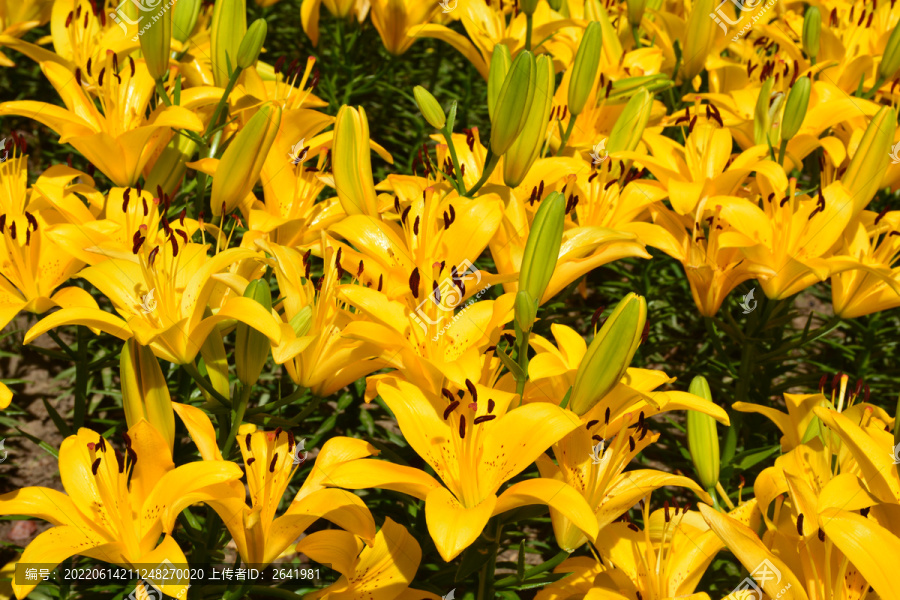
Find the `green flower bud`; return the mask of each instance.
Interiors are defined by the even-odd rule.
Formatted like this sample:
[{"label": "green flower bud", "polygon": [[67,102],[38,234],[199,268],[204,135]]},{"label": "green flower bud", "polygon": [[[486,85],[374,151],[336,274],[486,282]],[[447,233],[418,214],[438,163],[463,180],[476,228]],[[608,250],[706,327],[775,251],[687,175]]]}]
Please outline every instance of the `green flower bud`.
[{"label": "green flower bud", "polygon": [[496,157],[505,154],[523,129],[530,110],[534,95],[535,61],[534,55],[527,51],[522,51],[513,62],[501,88],[491,122],[491,150]]},{"label": "green flower bud", "polygon": [[507,186],[516,187],[523,181],[538,156],[546,136],[547,131],[554,93],[554,71],[552,61],[548,55],[542,55],[537,58],[534,97],[530,111],[522,131],[506,154],[504,165],[504,179]]},{"label": "green flower bud", "polygon": [[230,78],[229,65],[231,70],[235,69],[238,51],[247,29],[246,20],[246,0],[216,0],[211,20],[210,29],[211,62],[215,85],[224,88]]},{"label": "green flower bud", "polygon": [[495,107],[502,88],[512,62],[510,52],[507,46],[503,44],[497,44],[494,48],[492,55],[488,81],[488,100],[489,118],[493,119]]},{"label": "green flower bud", "polygon": [[530,332],[536,319],[537,303],[528,291],[523,290],[519,290],[516,295],[514,309],[515,307],[515,321],[518,331],[526,334]]},{"label": "green flower bud", "polygon": [[308,305],[299,310],[295,316],[290,319],[289,323],[297,337],[304,337],[309,331],[312,324],[312,307]]},{"label": "green flower bud", "polygon": [[781,140],[789,140],[793,138],[799,130],[806,115],[808,107],[811,84],[809,77],[804,76],[798,79],[790,90],[786,101],[782,123],[781,136]]},{"label": "green flower bud", "polygon": [[565,217],[565,196],[559,192],[554,192],[542,201],[535,215],[526,244],[520,268],[518,289],[528,292],[531,298],[540,302],[549,283],[556,266],[563,234]]},{"label": "green flower bud", "polygon": [[171,49],[172,23],[172,16],[167,10],[161,10],[161,14],[154,14],[153,17],[158,17],[155,21],[151,18],[149,23],[139,36],[141,50],[151,77],[156,80],[168,75],[168,68]]},{"label": "green flower bud", "polygon": [[628,15],[628,21],[632,28],[636,28],[640,27],[646,4],[646,0],[626,0]]},{"label": "green flower bud", "polygon": [[621,300],[601,328],[596,334],[580,364],[568,407],[581,417],[592,408],[618,384],[628,368],[641,341],[646,320],[647,305],[643,297],[631,293]]},{"label": "green flower bud", "polygon": [[[236,330],[235,357],[235,364],[238,378],[244,386],[251,386],[257,381],[268,358],[270,351],[270,343],[267,336],[248,325],[238,322]],[[258,279],[250,282],[244,291],[244,297],[254,299],[270,312],[272,308],[271,288],[266,280]]]},{"label": "green flower bud", "polygon": [[225,151],[220,160],[213,179],[210,207],[214,216],[220,215],[224,207],[226,213],[230,212],[241,203],[254,186],[259,178],[265,159],[276,137],[281,121],[281,107],[270,103],[262,106],[238,132]]},{"label": "green flower bud", "polygon": [[820,45],[821,19],[821,12],[817,7],[811,6],[805,12],[802,33],[802,46],[807,55],[814,61],[818,54]]},{"label": "green flower bud", "polygon": [[562,6],[563,2],[563,0],[549,0],[549,3],[551,7],[554,11],[559,11]]},{"label": "green flower bud", "polygon": [[878,72],[880,77],[884,80],[889,80],[894,78],[900,65],[900,24],[894,27],[890,36],[881,59]]},{"label": "green flower bud", "polygon": [[869,203],[880,187],[888,164],[897,124],[897,113],[890,107],[883,106],[871,120],[841,181],[853,199],[853,215],[857,217]]},{"label": "green flower bud", "polygon": [[635,151],[650,117],[653,101],[651,94],[645,89],[640,89],[629,101],[614,125],[609,137],[606,147],[608,153],[624,151]]},{"label": "green flower bud", "polygon": [[660,74],[649,75],[625,78],[617,81],[613,81],[608,102],[619,99],[630,98],[636,93],[642,90],[649,92],[656,92],[674,86],[674,83],[669,79],[668,75],[660,73]]},{"label": "green flower bud", "polygon": [[267,30],[267,22],[261,18],[256,20],[251,24],[243,38],[238,50],[236,65],[242,69],[248,68],[256,63],[266,38]]},{"label": "green flower bud", "polygon": [[442,107],[435,97],[427,90],[421,86],[415,86],[414,91],[414,97],[419,108],[428,123],[433,127],[439,130],[443,129],[446,123],[446,116]]},{"label": "green flower bud", "polygon": [[591,22],[586,28],[573,63],[568,92],[568,110],[574,116],[580,115],[593,89],[599,68],[600,58],[602,47],[602,25],[598,22]]},{"label": "green flower bud", "polygon": [[[755,109],[754,118],[754,138],[756,144],[767,144],[767,136],[772,124],[770,109],[771,93],[774,83],[774,79],[770,77],[763,82],[760,90]],[[775,144],[778,140],[772,140]],[[779,106],[781,96],[779,96]]]},{"label": "green flower bud", "polygon": [[[707,490],[714,490],[719,479],[720,459],[719,440],[716,425],[716,420],[711,416],[695,410],[687,410],[687,431],[689,452],[702,487]],[[709,386],[705,378],[697,375],[691,382],[689,392],[712,403],[712,398]]]},{"label": "green flower bud", "polygon": [[538,4],[539,0],[521,0],[520,4],[522,12],[523,12],[527,15],[533,15],[535,11]]},{"label": "green flower bud", "polygon": [[185,43],[190,36],[198,20],[199,14],[202,4],[202,0],[178,0],[175,5],[173,11],[173,19],[172,34],[180,43]]}]

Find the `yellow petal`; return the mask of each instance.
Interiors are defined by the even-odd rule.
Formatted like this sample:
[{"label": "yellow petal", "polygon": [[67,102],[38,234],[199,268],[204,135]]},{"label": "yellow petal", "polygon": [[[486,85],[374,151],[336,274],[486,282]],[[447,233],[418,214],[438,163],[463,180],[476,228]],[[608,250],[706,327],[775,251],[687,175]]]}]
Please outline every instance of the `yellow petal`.
[{"label": "yellow petal", "polygon": [[425,500],[426,520],[429,532],[440,554],[446,562],[450,562],[478,538],[494,512],[497,501],[496,495],[490,495],[473,508],[465,508],[446,488],[440,487],[431,491]]},{"label": "yellow petal", "polygon": [[900,554],[900,539],[894,534],[872,520],[857,514],[833,508],[820,513],[819,520],[826,535],[841,551],[882,598],[900,598],[900,580],[897,576],[897,558]]},{"label": "yellow petal", "polygon": [[590,539],[595,539],[599,530],[596,517],[584,497],[573,487],[561,481],[543,478],[537,478],[516,483],[502,493],[497,502],[494,514],[505,512],[521,506],[536,504],[545,504],[557,510],[584,533]]},{"label": "yellow petal", "polygon": [[322,484],[353,489],[361,489],[376,488],[389,489],[410,495],[423,500],[435,489],[443,489],[435,479],[421,470],[380,460],[362,459],[340,464],[324,473]]}]

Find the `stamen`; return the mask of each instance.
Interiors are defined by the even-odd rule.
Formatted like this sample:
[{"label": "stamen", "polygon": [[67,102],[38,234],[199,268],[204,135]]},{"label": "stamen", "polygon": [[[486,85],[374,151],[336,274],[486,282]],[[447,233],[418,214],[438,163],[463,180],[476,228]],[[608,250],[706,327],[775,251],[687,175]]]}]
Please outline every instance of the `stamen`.
[{"label": "stamen", "polygon": [[454,400],[444,411],[443,415],[443,419],[446,421],[449,416],[453,413],[460,403],[458,400]]}]

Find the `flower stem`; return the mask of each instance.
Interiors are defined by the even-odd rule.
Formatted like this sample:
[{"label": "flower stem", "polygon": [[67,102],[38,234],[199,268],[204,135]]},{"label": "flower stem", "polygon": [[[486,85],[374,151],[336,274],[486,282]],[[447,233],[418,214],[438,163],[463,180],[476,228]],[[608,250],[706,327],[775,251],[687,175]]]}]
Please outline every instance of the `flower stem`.
[{"label": "flower stem", "polygon": [[574,128],[577,115],[571,114],[569,122],[564,134],[559,148],[555,156],[560,156],[565,149],[569,138]]},{"label": "flower stem", "polygon": [[168,96],[163,84],[161,80],[157,80],[155,83],[157,92],[162,99],[165,105],[168,107],[172,106],[171,100]]},{"label": "flower stem", "polygon": [[495,598],[494,585],[494,574],[499,547],[500,537],[502,530],[502,526],[497,518],[493,518],[486,527],[485,532],[481,535],[490,543],[488,554],[485,558],[485,562],[480,571],[477,598],[477,600],[492,600]]},{"label": "flower stem", "polygon": [[533,14],[526,14],[526,35],[525,50],[531,51],[532,42],[533,26]]},{"label": "flower stem", "polygon": [[446,126],[440,131],[444,137],[448,147],[454,170],[453,176],[451,179],[458,193],[462,195],[465,191],[463,176],[460,168],[460,164],[456,150],[452,140],[452,135]]},{"label": "flower stem", "polygon": [[465,194],[466,197],[471,197],[480,190],[482,186],[486,183],[494,169],[495,169],[499,161],[500,156],[495,156],[489,148],[486,160],[485,167],[481,177],[474,187]]},{"label": "flower stem", "polygon": [[225,406],[230,408],[232,404],[230,400],[219,393],[200,373],[196,366],[192,363],[185,363],[182,366],[195,382],[208,393]]},{"label": "flower stem", "polygon": [[237,405],[233,411],[233,417],[232,422],[228,436],[224,442],[222,453],[223,457],[227,460],[232,447],[241,424],[242,424],[252,388],[252,385],[242,385],[240,395]]}]

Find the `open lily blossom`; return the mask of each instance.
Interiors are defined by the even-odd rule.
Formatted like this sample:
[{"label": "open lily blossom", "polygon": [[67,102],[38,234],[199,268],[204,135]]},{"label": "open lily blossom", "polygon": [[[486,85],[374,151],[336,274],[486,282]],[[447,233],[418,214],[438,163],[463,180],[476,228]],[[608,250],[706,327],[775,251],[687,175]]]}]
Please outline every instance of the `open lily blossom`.
[{"label": "open lily blossom", "polygon": [[900,2],[850,0],[845,3],[585,0],[0,0],[0,593],[0,599],[119,600],[301,598],[341,600],[900,600],[900,378],[896,333],[900,326]]}]

